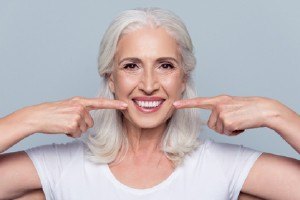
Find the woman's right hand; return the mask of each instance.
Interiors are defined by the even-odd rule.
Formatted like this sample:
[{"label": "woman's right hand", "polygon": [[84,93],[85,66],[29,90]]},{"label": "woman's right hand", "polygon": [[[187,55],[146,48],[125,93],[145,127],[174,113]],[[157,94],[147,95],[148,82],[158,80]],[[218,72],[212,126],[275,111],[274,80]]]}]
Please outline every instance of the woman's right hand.
[{"label": "woman's right hand", "polygon": [[24,151],[17,152],[6,154],[7,153],[1,154],[22,139],[35,133],[47,133],[51,134],[62,133],[68,134],[72,137],[78,137],[89,128],[93,126],[93,120],[89,113],[89,111],[97,109],[126,109],[127,105],[123,102],[117,100],[113,100],[94,98],[76,97],[60,101],[43,103],[36,105],[25,107],[14,112],[0,119],[0,172],[1,176],[0,181],[0,199],[14,199],[27,192],[33,189],[40,189],[42,186],[39,179],[33,164]]},{"label": "woman's right hand", "polygon": [[127,103],[117,100],[94,98],[74,97],[72,98],[55,102],[49,102],[27,107],[23,108],[23,115],[25,112],[25,115],[32,128],[32,132],[37,133],[46,133],[51,134],[64,133],[71,137],[75,138],[80,137],[83,132],[85,132],[94,125],[94,123],[89,111],[99,109],[118,109],[123,110],[127,108]]}]

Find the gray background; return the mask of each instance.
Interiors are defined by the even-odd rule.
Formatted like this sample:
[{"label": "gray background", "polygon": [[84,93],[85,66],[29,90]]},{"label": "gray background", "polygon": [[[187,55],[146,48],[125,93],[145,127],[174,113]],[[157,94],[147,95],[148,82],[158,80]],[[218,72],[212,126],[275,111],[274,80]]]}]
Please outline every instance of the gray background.
[{"label": "gray background", "polygon": [[[109,23],[120,11],[131,8],[153,6],[170,9],[180,16],[187,25],[194,43],[196,55],[198,60],[197,69],[194,76],[199,96],[213,96],[221,94],[226,94],[238,96],[263,96],[277,99],[299,113],[300,109],[299,81],[300,67],[300,1],[254,0],[220,1],[210,0],[205,1],[141,0],[120,1],[66,0],[62,1],[58,0],[1,0],[0,5],[0,116],[2,117],[20,108],[48,101],[54,101],[76,96],[95,97],[100,83],[97,71],[97,57],[99,44],[102,36]],[[272,130],[265,128],[247,130],[244,134],[234,137],[222,136],[204,127],[203,133],[215,140],[247,146],[261,151],[298,158],[299,154]],[[7,151],[16,151],[44,144],[66,142],[72,140],[64,135],[49,135],[37,133],[27,138],[17,144]],[[208,119],[210,112],[206,111],[200,111],[204,120]]]}]

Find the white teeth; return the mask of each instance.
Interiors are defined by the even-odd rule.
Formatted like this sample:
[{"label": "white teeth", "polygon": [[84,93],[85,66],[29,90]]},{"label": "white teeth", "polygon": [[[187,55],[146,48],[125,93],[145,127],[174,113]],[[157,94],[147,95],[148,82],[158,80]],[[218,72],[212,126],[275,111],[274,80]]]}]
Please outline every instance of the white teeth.
[{"label": "white teeth", "polygon": [[163,101],[136,101],[138,100],[134,101],[141,107],[152,108],[159,106],[162,102]]}]

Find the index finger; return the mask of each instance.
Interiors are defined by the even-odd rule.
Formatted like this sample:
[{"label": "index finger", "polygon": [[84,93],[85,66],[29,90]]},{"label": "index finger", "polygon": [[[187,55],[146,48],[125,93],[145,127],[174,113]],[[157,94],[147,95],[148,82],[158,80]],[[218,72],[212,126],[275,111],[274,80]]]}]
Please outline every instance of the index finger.
[{"label": "index finger", "polygon": [[124,102],[119,100],[106,99],[98,98],[85,98],[80,100],[80,101],[90,112],[90,110],[105,109],[117,109],[122,110],[126,109],[128,105]]},{"label": "index finger", "polygon": [[176,101],[172,104],[178,109],[187,108],[199,108],[212,110],[214,106],[218,101],[217,97],[199,97],[191,99],[185,99]]}]

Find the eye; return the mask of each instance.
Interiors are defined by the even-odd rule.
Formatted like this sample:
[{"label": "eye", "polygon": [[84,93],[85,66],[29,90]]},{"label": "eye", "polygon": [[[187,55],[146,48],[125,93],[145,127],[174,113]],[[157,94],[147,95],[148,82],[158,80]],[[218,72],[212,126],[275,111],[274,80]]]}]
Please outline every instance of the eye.
[{"label": "eye", "polygon": [[170,63],[163,63],[159,66],[161,66],[161,68],[166,69],[174,69],[174,65]]},{"label": "eye", "polygon": [[130,70],[134,70],[138,68],[137,64],[133,63],[128,63],[126,64],[125,64],[123,68],[126,69]]}]

